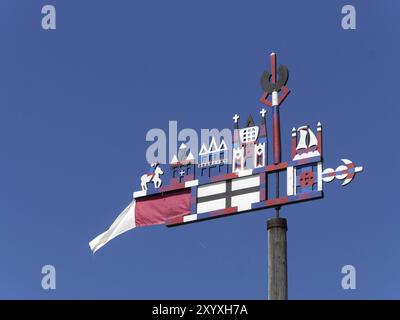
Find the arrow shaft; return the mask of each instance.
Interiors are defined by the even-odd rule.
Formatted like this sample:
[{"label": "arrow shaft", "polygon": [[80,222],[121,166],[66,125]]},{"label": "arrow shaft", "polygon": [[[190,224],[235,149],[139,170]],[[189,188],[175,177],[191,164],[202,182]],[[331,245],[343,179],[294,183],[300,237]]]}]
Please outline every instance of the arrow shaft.
[{"label": "arrow shaft", "polygon": [[340,175],[344,174],[348,174],[355,173],[359,172],[358,167],[356,168],[354,168],[342,170],[331,172],[323,174],[323,177],[328,177]]}]

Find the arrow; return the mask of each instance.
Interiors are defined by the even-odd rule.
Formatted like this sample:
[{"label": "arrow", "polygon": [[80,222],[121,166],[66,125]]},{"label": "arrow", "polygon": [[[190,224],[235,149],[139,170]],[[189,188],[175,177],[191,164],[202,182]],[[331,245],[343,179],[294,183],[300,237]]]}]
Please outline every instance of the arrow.
[{"label": "arrow", "polygon": [[354,163],[351,161],[347,159],[341,159],[341,161],[346,165],[341,165],[336,168],[336,171],[331,168],[329,168],[325,169],[322,173],[322,179],[323,181],[328,183],[334,180],[335,178],[340,180],[344,180],[342,184],[342,186],[344,186],[348,184],[352,181],[356,174],[357,173],[363,171],[363,167],[361,166],[356,167]]}]

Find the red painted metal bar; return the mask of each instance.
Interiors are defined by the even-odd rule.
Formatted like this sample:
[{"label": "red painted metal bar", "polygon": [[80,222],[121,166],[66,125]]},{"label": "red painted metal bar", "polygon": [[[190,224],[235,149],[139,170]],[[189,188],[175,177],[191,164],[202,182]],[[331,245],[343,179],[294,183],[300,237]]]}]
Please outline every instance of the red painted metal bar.
[{"label": "red painted metal bar", "polygon": [[273,154],[274,164],[277,164],[281,162],[281,142],[280,125],[280,121],[279,108],[277,105],[273,107]]}]

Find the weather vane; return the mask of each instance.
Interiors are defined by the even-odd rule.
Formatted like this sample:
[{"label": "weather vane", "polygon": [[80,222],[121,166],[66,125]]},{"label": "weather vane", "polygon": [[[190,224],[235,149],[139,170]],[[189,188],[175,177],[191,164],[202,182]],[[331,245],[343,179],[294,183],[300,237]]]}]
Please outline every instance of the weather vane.
[{"label": "weather vane", "polygon": [[[288,79],[288,68],[280,64],[276,69],[276,53],[271,53],[271,71],[263,71],[261,78],[261,86],[263,93],[259,101],[264,105],[272,109],[272,140],[273,160],[268,160],[268,148],[267,111],[263,107],[259,112],[259,119],[256,124],[251,114],[240,128],[239,122],[240,118],[236,113],[233,117],[232,143],[230,144],[222,138],[212,137],[210,141],[202,144],[199,153],[195,154],[183,143],[167,165],[151,164],[152,172],[143,175],[140,180],[142,189],[133,193],[133,200],[108,230],[90,242],[90,246],[93,252],[118,235],[135,227],[158,224],[165,224],[170,227],[269,208],[275,208],[277,218],[269,224],[268,228],[279,226],[286,230],[286,219],[279,218],[279,211],[282,206],[295,203],[323,198],[323,183],[336,179],[343,180],[342,186],[349,184],[357,173],[363,170],[362,166],[357,166],[350,160],[342,159],[344,164],[335,169],[323,167],[323,129],[321,123],[317,124],[315,129],[307,124],[291,130],[291,157],[283,163],[281,157],[280,107],[291,91],[286,87]],[[284,193],[280,187],[280,177],[286,179],[286,189]],[[286,250],[281,254],[286,256]]]}]

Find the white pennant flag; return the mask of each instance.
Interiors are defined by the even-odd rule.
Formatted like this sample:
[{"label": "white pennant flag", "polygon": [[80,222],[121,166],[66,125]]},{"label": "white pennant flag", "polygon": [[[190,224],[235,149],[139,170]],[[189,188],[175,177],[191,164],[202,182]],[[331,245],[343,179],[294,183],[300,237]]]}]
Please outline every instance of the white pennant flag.
[{"label": "white pennant flag", "polygon": [[116,219],[113,223],[108,230],[98,236],[91,241],[90,241],[89,245],[93,253],[94,253],[103,246],[111,240],[116,237],[123,233],[136,227],[135,218],[135,209],[136,203],[134,199],[123,211]]}]

